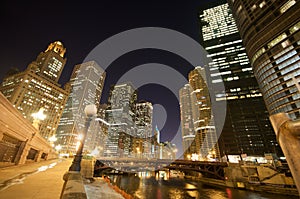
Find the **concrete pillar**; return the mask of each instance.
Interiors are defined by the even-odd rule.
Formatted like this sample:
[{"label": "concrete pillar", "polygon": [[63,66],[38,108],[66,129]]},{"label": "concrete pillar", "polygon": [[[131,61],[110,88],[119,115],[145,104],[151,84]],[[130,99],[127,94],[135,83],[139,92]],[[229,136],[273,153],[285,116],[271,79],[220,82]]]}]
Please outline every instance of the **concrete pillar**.
[{"label": "concrete pillar", "polygon": [[35,162],[39,162],[41,158],[41,156],[43,152],[44,151],[39,150],[36,155],[35,158]]},{"label": "concrete pillar", "polygon": [[279,113],[271,116],[270,115],[270,120],[276,134],[277,139],[280,145],[285,156],[290,169],[294,180],[298,190],[300,193],[300,155],[299,151],[300,147],[300,120],[298,120],[292,121],[289,117],[287,113]]},{"label": "concrete pillar", "polygon": [[28,148],[27,146],[27,151],[25,156],[25,160],[23,160],[24,152],[25,149],[28,144],[28,140],[24,141],[23,141],[20,146],[14,161],[16,165],[20,164],[24,164],[26,160],[26,157],[28,153]]},{"label": "concrete pillar", "polygon": [[81,164],[81,170],[80,172],[84,178],[89,179],[93,178],[94,173],[94,169],[95,161],[92,159],[82,159]]},{"label": "concrete pillar", "polygon": [[27,140],[21,144],[24,146],[20,147],[18,154],[19,152],[20,154],[18,160],[16,162],[17,165],[24,164],[25,164],[29,150],[30,150],[30,148],[28,140]]}]

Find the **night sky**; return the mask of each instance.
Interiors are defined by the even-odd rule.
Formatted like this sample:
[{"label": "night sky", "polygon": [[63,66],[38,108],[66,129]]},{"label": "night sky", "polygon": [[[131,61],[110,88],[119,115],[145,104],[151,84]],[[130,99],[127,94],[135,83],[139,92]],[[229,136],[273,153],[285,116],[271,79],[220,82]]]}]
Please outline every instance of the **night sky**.
[{"label": "night sky", "polygon": [[[199,39],[198,11],[209,3],[217,0],[191,0],[178,2],[165,0],[157,1],[84,1],[72,2],[60,1],[24,1],[20,2],[12,1],[2,1],[0,6],[1,38],[0,81],[11,67],[16,67],[23,71],[29,63],[35,59],[39,52],[44,51],[51,42],[58,40],[62,42],[66,48],[67,63],[64,69],[60,82],[62,84],[67,83],[74,65],[81,63],[91,50],[104,40],[120,32],[134,28],[143,27],[162,27],[172,29],[183,33],[198,41]],[[101,102],[107,102],[107,95],[110,85],[114,83],[128,70],[138,65],[148,63],[161,63],[169,66],[175,69],[186,77],[188,73],[193,67],[182,58],[171,53],[159,50],[137,50],[122,56],[113,62],[107,70],[107,76]],[[162,133],[162,141],[171,140],[174,132],[178,130],[180,116],[178,102],[175,96],[166,88],[155,85],[145,85],[139,89],[139,100],[146,100],[150,101],[154,104],[161,104],[166,110],[168,115],[166,124],[161,131]]]}]

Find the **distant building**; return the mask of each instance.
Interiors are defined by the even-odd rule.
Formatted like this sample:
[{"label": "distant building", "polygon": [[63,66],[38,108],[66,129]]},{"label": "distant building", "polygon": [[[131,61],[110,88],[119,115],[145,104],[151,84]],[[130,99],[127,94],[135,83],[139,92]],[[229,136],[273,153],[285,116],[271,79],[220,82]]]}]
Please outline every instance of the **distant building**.
[{"label": "distant building", "polygon": [[106,104],[100,104],[98,111],[97,117],[95,120],[99,123],[95,125],[99,126],[98,127],[97,132],[98,137],[94,140],[97,141],[98,146],[95,146],[95,147],[92,152],[95,156],[103,157],[104,153],[104,148],[106,141],[108,133],[109,124],[106,120],[106,111],[108,107],[108,105]]},{"label": "distant building", "polygon": [[169,142],[162,142],[164,143],[160,143],[158,144],[157,157],[155,158],[160,159],[164,159],[175,160],[176,158],[177,149],[176,145]]},{"label": "distant building", "polygon": [[[75,66],[72,73],[69,84],[71,88],[71,92],[68,99],[65,107],[59,124],[56,133],[58,139],[56,143],[62,146],[61,152],[70,153],[76,153],[76,146],[79,141],[79,137],[82,133],[84,129],[85,125],[85,119],[86,117],[84,111],[85,106],[89,104],[95,104],[98,110],[100,105],[100,100],[106,74],[104,70],[94,61],[89,61]],[[90,152],[99,145],[100,140],[98,139],[101,135],[97,135],[100,133],[98,122],[93,120],[91,124],[85,140],[84,150]]]},{"label": "distant building", "polygon": [[206,76],[204,68],[200,67],[196,67],[195,69],[190,72],[188,76],[189,84],[191,88],[190,92],[191,97],[192,119],[194,128],[195,136],[195,146],[197,154],[204,160],[206,160],[207,156],[211,153],[215,154],[215,158],[220,158],[220,155],[218,143],[218,138],[216,134],[216,129],[214,124],[214,120],[211,107],[211,100],[210,98],[206,80],[205,78]]},{"label": "distant building", "polygon": [[151,146],[152,128],[152,124],[153,108],[152,103],[144,101],[140,101],[140,102],[136,104],[135,124],[135,131],[136,129],[135,137],[139,139],[142,144],[142,146],[141,146],[143,150],[142,152],[144,157],[150,157],[151,155]]},{"label": "distant building", "polygon": [[282,112],[288,113],[292,119],[300,118],[300,88],[299,84],[300,80],[300,21],[300,2],[295,0],[277,1],[263,1],[255,2],[248,0],[238,0],[234,1],[230,0],[228,2],[233,11],[233,15],[237,22],[238,27],[255,75],[259,85],[270,115]]},{"label": "distant building", "polygon": [[194,125],[192,111],[192,104],[191,95],[192,89],[188,83],[184,87],[179,90],[180,106],[181,126],[182,133],[182,137],[183,145],[182,143],[184,154],[184,158],[187,159],[187,155],[193,154],[194,153],[198,153],[197,149],[196,151],[195,134]]},{"label": "distant building", "polygon": [[[219,144],[222,156],[230,154],[265,155],[263,153],[276,153],[280,156],[282,153],[276,140],[275,135],[268,118],[268,113],[263,101],[262,94],[256,80],[239,33],[232,12],[225,0],[221,0],[200,11],[199,16],[200,20],[201,44],[205,49],[212,60],[207,66],[208,82],[211,88],[215,88],[224,83],[226,92],[212,89],[214,93],[210,93],[216,98],[216,104],[225,100],[227,101],[227,110],[225,122],[222,132],[219,139]],[[265,37],[267,33],[259,36],[255,33],[252,33],[248,35],[256,39],[251,40],[251,44],[256,45],[259,39]],[[244,7],[247,1],[235,1],[235,8]],[[248,9],[252,8],[250,4],[246,8]],[[245,29],[245,32],[249,33],[249,29]],[[258,4],[256,9],[261,9]],[[274,31],[272,29],[268,34]]]},{"label": "distant building", "polygon": [[0,86],[0,90],[3,94],[23,115],[27,119],[32,122],[33,122],[32,114],[39,111],[42,107],[44,109],[46,116],[44,120],[39,122],[39,131],[42,136],[47,139],[55,134],[61,115],[69,93],[69,89],[62,88],[58,83],[60,76],[66,62],[66,58],[64,56],[66,50],[61,42],[57,41],[50,44],[47,49],[39,54],[36,60],[29,64],[26,70],[21,72],[16,71],[12,72],[6,76]]},{"label": "distant building", "polygon": [[109,124],[107,138],[104,150],[104,156],[109,157],[129,157],[132,152],[132,137],[136,135],[135,126],[136,105],[137,97],[137,92],[131,83],[125,83],[112,86],[109,95],[108,103],[108,107],[106,111],[106,119]]}]

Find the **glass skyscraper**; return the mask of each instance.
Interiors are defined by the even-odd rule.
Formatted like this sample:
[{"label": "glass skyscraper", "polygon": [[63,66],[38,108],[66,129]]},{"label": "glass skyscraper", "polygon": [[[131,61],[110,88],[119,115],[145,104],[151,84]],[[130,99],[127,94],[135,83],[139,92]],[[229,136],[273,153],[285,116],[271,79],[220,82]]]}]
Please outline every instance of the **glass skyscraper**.
[{"label": "glass skyscraper", "polygon": [[234,19],[231,11],[226,1],[219,1],[209,7],[200,11],[199,16],[200,20],[201,44],[205,49],[212,60],[206,67],[208,75],[208,82],[214,89],[214,85],[224,83],[225,88],[225,92],[214,90],[214,94],[217,101],[227,100],[227,110],[225,122],[219,141],[221,155],[236,154],[259,155],[264,155],[264,153],[276,153],[280,156],[282,153],[276,141],[275,135],[268,118],[268,113],[266,108],[258,85],[241,39]]},{"label": "glass skyscraper", "polygon": [[[76,146],[79,141],[79,135],[83,132],[85,123],[85,118],[84,109],[86,105],[91,104],[95,104],[98,110],[100,105],[100,100],[106,74],[104,70],[94,61],[91,61],[76,65],[73,70],[70,80],[68,84],[71,91],[69,96],[57,129],[56,136],[57,134],[57,144],[61,145],[61,152],[70,153],[76,153]],[[97,147],[97,137],[102,137],[95,135],[100,132],[96,121],[92,121],[88,132],[85,141],[84,150],[90,151]]]},{"label": "glass skyscraper", "polygon": [[118,84],[111,87],[108,100],[108,107],[106,111],[106,119],[109,124],[106,143],[104,150],[104,156],[109,157],[129,157],[132,151],[132,139],[136,132],[135,129],[135,115],[137,96],[137,90],[133,87],[131,83],[125,83],[121,84]]},{"label": "glass skyscraper", "polygon": [[276,1],[260,0],[262,1],[244,0],[229,0],[238,27],[249,57],[257,80],[259,84],[267,107],[270,115],[282,112],[288,113],[292,119],[300,118],[300,88],[299,84],[300,72],[300,14],[300,2],[295,0]]}]

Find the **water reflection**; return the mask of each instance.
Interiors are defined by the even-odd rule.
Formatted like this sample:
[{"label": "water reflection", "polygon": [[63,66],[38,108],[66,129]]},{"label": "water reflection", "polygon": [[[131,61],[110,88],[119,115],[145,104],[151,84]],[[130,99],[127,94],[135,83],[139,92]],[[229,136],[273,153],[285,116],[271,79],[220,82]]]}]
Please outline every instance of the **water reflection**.
[{"label": "water reflection", "polygon": [[247,191],[228,188],[220,188],[209,186],[199,182],[187,181],[186,180],[177,178],[166,181],[161,179],[157,180],[153,177],[146,175],[144,177],[140,177],[137,175],[131,174],[133,175],[119,175],[111,176],[112,182],[128,193],[132,195],[137,199],[295,199],[299,197],[293,196],[277,195],[265,193],[251,192]]}]

